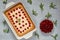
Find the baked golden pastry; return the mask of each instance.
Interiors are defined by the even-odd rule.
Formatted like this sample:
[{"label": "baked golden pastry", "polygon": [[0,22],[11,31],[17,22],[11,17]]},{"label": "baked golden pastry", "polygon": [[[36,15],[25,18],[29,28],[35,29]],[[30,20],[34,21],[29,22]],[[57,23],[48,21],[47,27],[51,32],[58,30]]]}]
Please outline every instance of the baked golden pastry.
[{"label": "baked golden pastry", "polygon": [[23,3],[18,3],[14,5],[6,10],[4,13],[7,18],[11,24],[13,28],[18,36],[22,36],[28,33],[34,29],[35,29],[35,27],[30,17],[22,4]]}]

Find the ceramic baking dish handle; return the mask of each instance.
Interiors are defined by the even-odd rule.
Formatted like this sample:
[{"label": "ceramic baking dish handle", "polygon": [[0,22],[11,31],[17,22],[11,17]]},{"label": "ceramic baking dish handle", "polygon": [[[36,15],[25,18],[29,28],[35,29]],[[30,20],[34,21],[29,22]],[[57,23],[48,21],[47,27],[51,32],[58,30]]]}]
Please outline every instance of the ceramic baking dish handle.
[{"label": "ceramic baking dish handle", "polygon": [[[33,33],[29,33],[25,38],[26,39],[30,38],[31,37]],[[30,36],[29,37],[29,35],[30,35]]]},{"label": "ceramic baking dish handle", "polygon": [[36,30],[36,28],[27,34],[26,35],[24,38],[27,39],[31,37],[32,35],[33,37],[33,32],[37,31]]},{"label": "ceramic baking dish handle", "polygon": [[6,9],[7,9],[11,6],[15,4],[14,2],[11,2],[7,4],[5,8]]}]

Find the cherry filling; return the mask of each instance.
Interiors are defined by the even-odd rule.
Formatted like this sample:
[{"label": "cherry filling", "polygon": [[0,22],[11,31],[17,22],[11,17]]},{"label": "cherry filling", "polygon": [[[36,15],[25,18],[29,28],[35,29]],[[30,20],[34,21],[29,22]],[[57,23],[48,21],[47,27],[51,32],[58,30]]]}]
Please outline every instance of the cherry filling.
[{"label": "cherry filling", "polygon": [[21,25],[21,23],[18,24]]},{"label": "cherry filling", "polygon": [[11,12],[12,14],[12,11]]},{"label": "cherry filling", "polygon": [[24,21],[21,22],[24,23]]},{"label": "cherry filling", "polygon": [[19,32],[21,31],[19,30],[18,30]]},{"label": "cherry filling", "polygon": [[20,13],[19,16],[21,16]]},{"label": "cherry filling", "polygon": [[24,17],[21,18],[24,19]]},{"label": "cherry filling", "polygon": [[20,10],[23,11],[23,9]]},{"label": "cherry filling", "polygon": [[16,18],[17,20],[17,17]]},{"label": "cherry filling", "polygon": [[27,19],[26,19],[27,21],[29,20]]},{"label": "cherry filling", "polygon": [[24,30],[23,31],[24,33]]},{"label": "cherry filling", "polygon": [[25,17],[25,14],[24,15]]},{"label": "cherry filling", "polygon": [[14,21],[13,24],[15,24]]},{"label": "cherry filling", "polygon": [[29,27],[31,27],[31,24],[29,24]]},{"label": "cherry filling", "polygon": [[27,23],[24,24],[27,25]]},{"label": "cherry filling", "polygon": [[26,28],[29,29],[29,27]]},{"label": "cherry filling", "polygon": [[29,25],[31,24],[30,21],[28,21]]},{"label": "cherry filling", "polygon": [[24,13],[23,11],[22,13]]},{"label": "cherry filling", "polygon": [[12,16],[8,16],[11,18],[12,18]]},{"label": "cherry filling", "polygon": [[10,15],[10,13],[7,14]]},{"label": "cherry filling", "polygon": [[22,28],[21,26],[20,28]]},{"label": "cherry filling", "polygon": [[27,28],[23,29],[26,30],[26,29]]},{"label": "cherry filling", "polygon": [[14,17],[15,17],[15,15],[11,15]]},{"label": "cherry filling", "polygon": [[13,20],[10,21],[13,23]]},{"label": "cherry filling", "polygon": [[22,25],[23,27],[25,26],[23,25]]},{"label": "cherry filling", "polygon": [[16,13],[15,13],[16,15],[18,14]]},{"label": "cherry filling", "polygon": [[[14,26],[16,27],[18,26]],[[18,29],[19,28],[17,28],[17,29]]]},{"label": "cherry filling", "polygon": [[20,11],[17,12],[20,13]]},{"label": "cherry filling", "polygon": [[15,9],[18,10],[18,8]]},{"label": "cherry filling", "polygon": [[9,19],[12,20],[12,18]]},{"label": "cherry filling", "polygon": [[47,19],[43,20],[40,24],[40,28],[42,32],[47,33],[51,32],[53,28],[53,22]]},{"label": "cherry filling", "polygon": [[14,21],[17,23],[18,23],[18,21]]},{"label": "cherry filling", "polygon": [[12,10],[15,11],[15,9]]}]

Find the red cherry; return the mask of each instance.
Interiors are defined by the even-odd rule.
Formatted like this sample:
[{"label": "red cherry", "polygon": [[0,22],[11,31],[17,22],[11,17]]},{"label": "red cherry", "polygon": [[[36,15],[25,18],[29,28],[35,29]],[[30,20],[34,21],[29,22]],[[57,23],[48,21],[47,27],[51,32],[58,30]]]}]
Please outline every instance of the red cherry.
[{"label": "red cherry", "polygon": [[15,15],[12,16],[15,17]]},{"label": "red cherry", "polygon": [[17,23],[19,21],[14,21]]},{"label": "red cherry", "polygon": [[23,29],[26,30],[26,29],[27,28]]},{"label": "red cherry", "polygon": [[16,25],[15,27],[17,27]]},{"label": "red cherry", "polygon": [[23,9],[20,10],[23,11]]},{"label": "red cherry", "polygon": [[23,11],[22,13],[24,13]]},{"label": "red cherry", "polygon": [[12,10],[15,11],[15,9]]},{"label": "red cherry", "polygon": [[24,33],[24,30],[23,31]]},{"label": "red cherry", "polygon": [[20,28],[22,28],[21,26]]},{"label": "red cherry", "polygon": [[10,13],[7,14],[10,15]]},{"label": "red cherry", "polygon": [[31,27],[30,23],[29,26],[30,27]]},{"label": "red cherry", "polygon": [[17,12],[20,13],[20,11]]},{"label": "red cherry", "polygon": [[19,32],[21,31],[19,30],[18,30]]},{"label": "red cherry", "polygon": [[15,24],[14,22],[13,24]]},{"label": "red cherry", "polygon": [[22,25],[23,27],[25,26],[23,25]]},{"label": "red cherry", "polygon": [[21,16],[20,13],[19,16]]},{"label": "red cherry", "polygon": [[21,25],[21,23],[18,24]]},{"label": "red cherry", "polygon": [[21,22],[24,23],[24,21]]},{"label": "red cherry", "polygon": [[27,25],[27,23],[24,24]]},{"label": "red cherry", "polygon": [[12,16],[9,17],[12,18]]},{"label": "red cherry", "polygon": [[15,13],[16,15],[18,14],[16,13]]},{"label": "red cherry", "polygon": [[25,14],[24,15],[25,17]]},{"label": "red cherry", "polygon": [[17,20],[17,17],[16,18]]},{"label": "red cherry", "polygon": [[24,19],[24,17],[21,18]]},{"label": "red cherry", "polygon": [[29,27],[26,28],[29,29]]},{"label": "red cherry", "polygon": [[11,12],[12,14],[12,11]]}]

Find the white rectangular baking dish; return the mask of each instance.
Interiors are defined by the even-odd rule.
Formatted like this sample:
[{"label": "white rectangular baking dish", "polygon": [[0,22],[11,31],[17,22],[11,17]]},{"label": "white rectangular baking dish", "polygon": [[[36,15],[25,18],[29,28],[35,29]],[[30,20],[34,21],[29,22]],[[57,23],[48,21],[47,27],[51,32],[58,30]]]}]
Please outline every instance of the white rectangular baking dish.
[{"label": "white rectangular baking dish", "polygon": [[[5,19],[12,31],[15,36],[18,40],[23,38],[27,39],[32,36],[34,31],[36,31],[36,28],[28,33],[21,37],[18,36],[10,23],[8,19],[3,12],[3,15]],[[13,4],[14,4],[16,3],[12,2],[6,5],[6,9]]]}]

